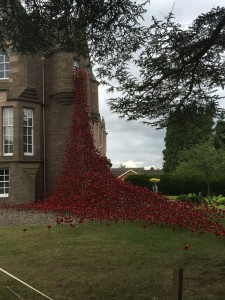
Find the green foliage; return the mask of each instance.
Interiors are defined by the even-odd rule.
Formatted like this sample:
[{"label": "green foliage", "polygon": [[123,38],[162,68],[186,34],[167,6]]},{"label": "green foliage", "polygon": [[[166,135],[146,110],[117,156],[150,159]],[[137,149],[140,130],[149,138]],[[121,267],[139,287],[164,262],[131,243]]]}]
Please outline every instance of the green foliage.
[{"label": "green foliage", "polygon": [[[17,1],[1,1],[0,12],[0,50],[6,49],[9,45],[17,53],[47,55],[57,48],[73,52],[77,55],[90,56],[90,61],[99,65],[96,71],[101,82],[114,81],[116,86],[109,86],[110,91],[118,90],[123,96],[109,99],[110,108],[129,120],[144,118],[150,121],[146,123],[165,127],[171,113],[178,109],[181,110],[186,107],[195,106],[203,110],[211,104],[218,113],[218,104],[221,97],[215,92],[218,86],[223,86],[225,79],[225,66],[223,57],[225,46],[225,7],[214,8],[207,13],[199,16],[188,28],[184,28],[174,20],[172,12],[161,21],[153,18],[148,26],[141,26],[140,22],[146,11],[145,6],[150,0],[135,1],[127,0],[102,0],[98,1],[88,0],[69,0],[61,1],[51,0],[39,1],[33,0]],[[130,72],[134,69],[139,71],[136,77]],[[133,57],[139,51],[138,59]]]},{"label": "green foliage", "polygon": [[197,202],[199,198],[197,197],[199,196],[194,193],[190,193],[188,194],[184,194],[177,196],[176,200],[180,201],[184,201]]},{"label": "green foliage", "polygon": [[119,168],[126,168],[126,165],[122,163],[121,162]]},{"label": "green foliage", "polygon": [[188,194],[183,194],[176,196],[176,199],[174,200],[181,201],[189,201],[195,203],[206,203],[210,205],[223,206],[225,205],[225,197],[221,195],[208,195],[204,196],[200,195],[200,196],[194,193],[190,193]]},{"label": "green foliage", "polygon": [[[160,179],[160,183],[158,184],[158,188],[159,192],[168,195],[181,195],[194,194],[198,195],[200,191],[204,197],[207,193],[207,185],[204,179],[198,176],[190,175],[192,176],[180,176],[179,174],[171,173],[166,173],[159,175],[130,175],[124,180],[130,182],[134,185],[147,187],[152,191],[152,183],[149,182],[149,179],[154,176]],[[210,183],[211,193],[218,195],[220,194],[225,195],[225,175],[221,174],[220,176],[216,176],[212,177]]]},{"label": "green foliage", "polygon": [[134,175],[130,175],[125,178],[125,182],[129,182],[133,184],[134,186],[138,186],[147,187],[150,189],[152,189],[153,184],[150,181],[149,183],[150,176],[151,178],[153,177],[157,177],[153,175],[138,174],[136,176],[136,174]]},{"label": "green foliage", "polygon": [[[56,49],[64,49],[75,53],[78,55],[90,56],[91,60],[104,66],[102,71],[104,76],[112,69],[112,65],[122,64],[130,58],[132,52],[135,52],[139,47],[141,43],[143,27],[139,25],[139,21],[146,10],[144,8],[146,1],[144,0],[138,3],[130,0],[102,0],[98,1],[88,0],[69,0],[61,1],[51,0],[39,1],[33,0],[17,1],[1,1],[0,10],[0,48],[4,49],[10,45],[14,51],[24,54],[36,54],[45,55]],[[106,63],[111,64],[107,68]]]},{"label": "green foliage", "polygon": [[[144,36],[145,41],[142,52],[135,61],[135,72],[140,71],[137,77],[127,70],[119,70],[117,78],[119,83],[119,90],[124,92],[121,97],[110,99],[109,102],[111,109],[129,120],[135,120],[143,118],[147,118],[150,124],[161,127],[165,127],[172,111],[196,105],[200,109],[204,109],[210,105],[214,106],[216,112],[220,111],[218,108],[220,96],[215,92],[217,88],[223,86],[225,79],[225,66],[223,57],[225,46],[225,7],[217,7],[205,14],[201,14],[188,28],[174,21],[174,16],[171,12],[163,21],[152,18],[152,22]],[[182,114],[179,119],[182,123]]]},{"label": "green foliage", "polygon": [[209,204],[213,204],[218,206],[223,205],[225,205],[225,197],[221,195],[215,196],[217,195],[209,195],[205,197],[204,198],[204,202],[208,203]]},{"label": "green foliage", "polygon": [[225,118],[224,114],[221,114],[220,118],[217,120],[216,125],[214,129],[215,144],[215,148],[217,149],[221,149],[225,150]]},{"label": "green foliage", "polygon": [[202,204],[200,203],[206,203],[209,205],[213,205],[219,207],[224,208],[225,204],[225,196],[219,195],[206,195],[191,193],[187,194],[181,194],[177,196],[170,196],[169,199],[180,201],[196,203]]},{"label": "green foliage", "polygon": [[193,175],[197,178],[202,178],[206,182],[207,188],[208,193],[210,193],[210,183],[213,177],[215,177],[225,170],[225,151],[220,150],[216,150],[211,141],[201,144],[197,145],[189,150],[181,153],[180,158],[180,162],[177,167],[175,171],[176,175],[178,176],[191,178]]},{"label": "green foliage", "polygon": [[[169,120],[164,141],[165,141],[165,148],[163,151],[163,157],[164,161],[163,168],[165,172],[169,172],[174,171],[178,163],[180,154],[183,150],[187,150],[191,148],[197,144],[199,144],[208,140],[212,133],[213,118],[212,117],[213,113],[210,108],[206,111],[197,109],[197,107],[189,107],[182,110],[177,110],[170,114]],[[177,122],[181,118],[184,120],[181,122]],[[197,120],[197,122],[193,122],[193,120]]]},{"label": "green foliage", "polygon": [[167,173],[169,174],[165,174],[161,175],[161,180],[159,186],[159,191],[166,195],[177,195],[193,193],[198,194],[200,191],[205,192],[206,190],[206,185],[204,181],[200,178],[198,178],[198,179],[193,176],[189,178],[190,177],[182,177],[172,173]]}]

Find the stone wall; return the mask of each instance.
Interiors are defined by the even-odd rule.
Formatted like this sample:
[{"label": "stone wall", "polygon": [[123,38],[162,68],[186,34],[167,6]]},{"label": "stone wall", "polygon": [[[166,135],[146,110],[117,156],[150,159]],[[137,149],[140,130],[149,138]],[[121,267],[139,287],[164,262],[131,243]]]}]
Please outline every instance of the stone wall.
[{"label": "stone wall", "polygon": [[[5,202],[23,202],[32,201],[36,199],[41,199],[45,194],[50,195],[53,191],[56,179],[58,175],[65,148],[65,142],[68,136],[74,102],[72,77],[74,65],[74,54],[63,51],[56,51],[44,58],[38,57],[30,57],[18,55],[14,53],[10,53],[10,79],[0,80],[0,108],[9,107],[13,107],[14,111],[14,149],[13,156],[3,156],[2,148],[3,144],[2,127],[2,112],[0,112],[0,168],[9,168],[10,174],[10,195],[5,199],[0,197],[0,203]],[[106,138],[105,125],[100,116],[98,104],[98,83],[94,77],[88,65],[88,61],[80,57],[80,67],[85,68],[89,76],[90,80],[88,84],[88,100],[90,107],[90,116],[92,120],[93,131],[96,147],[100,152],[102,156],[106,156]],[[33,126],[34,134],[34,155],[24,155],[23,150],[23,108],[33,108],[34,122]]]}]

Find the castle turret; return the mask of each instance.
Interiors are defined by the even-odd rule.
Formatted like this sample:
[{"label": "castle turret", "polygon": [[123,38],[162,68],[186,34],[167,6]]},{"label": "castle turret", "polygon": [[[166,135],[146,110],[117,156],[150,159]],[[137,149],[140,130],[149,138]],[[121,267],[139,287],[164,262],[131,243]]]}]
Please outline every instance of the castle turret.
[{"label": "castle turret", "polygon": [[10,51],[7,55],[3,53],[0,54],[0,63],[1,67],[4,71],[0,73],[0,105],[4,114],[0,118],[0,175],[3,181],[0,180],[0,186],[4,187],[0,191],[0,200],[7,202],[17,202],[32,201],[38,198],[42,198],[44,193],[49,194],[53,191],[54,185],[59,171],[65,148],[65,142],[68,135],[74,101],[72,80],[73,70],[79,59],[79,66],[87,70],[90,78],[88,86],[88,100],[90,107],[90,116],[92,121],[95,144],[101,155],[105,156],[105,146],[103,147],[105,136],[105,130],[100,117],[98,105],[98,83],[88,65],[88,61],[83,58],[77,59],[73,53],[58,50],[45,57],[18,55]]}]

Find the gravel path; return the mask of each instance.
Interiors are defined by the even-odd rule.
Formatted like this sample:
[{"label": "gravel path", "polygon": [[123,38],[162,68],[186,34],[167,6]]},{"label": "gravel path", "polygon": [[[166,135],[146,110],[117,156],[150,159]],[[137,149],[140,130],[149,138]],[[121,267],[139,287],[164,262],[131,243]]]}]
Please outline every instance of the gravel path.
[{"label": "gravel path", "polygon": [[37,211],[19,211],[11,209],[0,209],[0,226],[18,226],[39,225],[52,224],[55,222],[56,216],[53,214],[49,213],[45,213]]}]

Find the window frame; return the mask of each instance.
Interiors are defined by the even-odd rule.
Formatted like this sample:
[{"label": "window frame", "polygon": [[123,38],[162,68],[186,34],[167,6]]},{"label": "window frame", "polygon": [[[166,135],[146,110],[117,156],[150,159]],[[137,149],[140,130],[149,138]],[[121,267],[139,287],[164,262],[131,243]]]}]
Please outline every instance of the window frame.
[{"label": "window frame", "polygon": [[[26,156],[33,156],[34,154],[34,109],[29,107],[23,107],[23,153]],[[28,119],[28,120],[25,120],[25,111],[30,111],[31,113],[31,118],[27,117]],[[32,122],[30,126],[29,124],[29,118]],[[31,146],[31,151],[29,151],[29,146]],[[31,138],[31,140],[29,143],[29,138]],[[27,122],[26,126],[24,123]],[[26,150],[25,148],[26,146]]]},{"label": "window frame", "polygon": [[[0,198],[7,197],[9,196],[9,189],[10,179],[9,168],[0,168],[0,194]],[[1,186],[2,182],[3,184],[3,186]],[[3,174],[1,173],[3,170]],[[3,190],[3,194],[2,192],[1,190]],[[3,181],[2,179],[3,176]]]},{"label": "window frame", "polygon": [[[14,111],[13,107],[3,107],[2,110],[2,131],[3,137],[2,135],[3,141],[3,156],[13,156],[14,146]],[[6,143],[6,139],[7,135],[8,137],[12,137],[12,144],[8,143]],[[10,146],[12,146],[12,151],[8,152],[6,150],[7,145],[10,149]],[[6,111],[11,109],[12,115],[8,114],[6,116]],[[10,127],[11,135],[6,133],[7,129],[9,129]],[[6,125],[5,122],[6,118],[7,120]],[[10,121],[10,117],[12,121],[11,123]]]},{"label": "window frame", "polygon": [[[10,73],[10,65],[9,58],[8,54],[1,51],[0,52],[0,80],[2,80],[9,79]],[[1,69],[2,66],[2,71]]]}]

